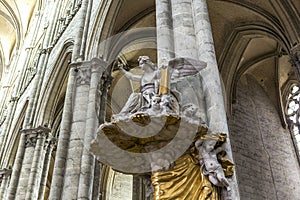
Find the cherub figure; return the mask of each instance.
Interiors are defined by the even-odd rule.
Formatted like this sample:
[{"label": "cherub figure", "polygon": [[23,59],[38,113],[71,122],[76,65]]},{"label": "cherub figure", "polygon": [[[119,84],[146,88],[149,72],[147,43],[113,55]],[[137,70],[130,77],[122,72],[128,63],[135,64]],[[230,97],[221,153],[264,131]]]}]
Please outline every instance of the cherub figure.
[{"label": "cherub figure", "polygon": [[228,194],[229,191],[230,192],[229,182],[225,176],[223,169],[217,158],[217,154],[221,152],[223,150],[219,147],[220,148],[215,148],[216,146],[217,140],[208,138],[204,139],[200,139],[194,143],[199,152],[201,169],[203,174],[208,176],[208,178],[213,185],[220,187],[226,188]]},{"label": "cherub figure", "polygon": [[161,107],[160,105],[161,101],[161,97],[157,95],[154,95],[151,100],[151,109],[148,110],[149,114],[151,115],[155,115],[161,112]]},{"label": "cherub figure", "polygon": [[163,110],[164,113],[175,113],[178,108],[176,108],[176,102],[174,101],[174,97],[170,96],[172,95],[166,94],[164,96],[163,94],[161,100],[160,105]]},{"label": "cherub figure", "polygon": [[189,104],[184,105],[182,109],[182,114],[187,117],[202,124],[206,124],[202,117],[198,107],[192,103],[187,103]]}]

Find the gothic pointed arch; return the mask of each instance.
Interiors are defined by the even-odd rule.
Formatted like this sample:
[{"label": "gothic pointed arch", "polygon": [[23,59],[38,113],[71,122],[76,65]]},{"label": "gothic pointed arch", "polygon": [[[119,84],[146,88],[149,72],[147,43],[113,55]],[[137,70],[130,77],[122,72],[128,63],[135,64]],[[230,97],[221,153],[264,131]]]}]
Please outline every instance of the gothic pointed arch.
[{"label": "gothic pointed arch", "polygon": [[46,78],[44,91],[40,97],[39,110],[42,111],[37,113],[41,114],[35,118],[41,120],[36,124],[51,124],[55,120],[54,116],[54,111],[58,105],[58,104],[64,97],[66,91],[66,87],[69,71],[69,66],[73,48],[73,42],[67,40],[57,55],[56,61],[52,67],[52,70]]},{"label": "gothic pointed arch", "polygon": [[[93,31],[88,40],[87,54],[92,58],[95,57],[101,57],[106,58],[103,51],[104,47],[100,45],[103,41],[117,34],[127,30],[133,27],[137,22],[146,17],[154,13],[155,2],[152,0],[149,0],[141,2],[135,4],[134,10],[132,10],[133,1],[111,1],[103,2],[99,7],[98,13],[92,26],[94,31]],[[140,27],[151,27],[155,26],[153,24],[155,17],[153,16],[150,23],[141,25]],[[129,9],[132,12],[128,12]],[[115,23],[110,23],[113,21]]]},{"label": "gothic pointed arch", "polygon": [[[17,120],[18,119],[13,125],[13,127],[11,133],[6,135],[6,138],[3,138],[7,141],[6,142],[2,144],[5,146],[1,146],[1,153],[0,157],[4,158],[3,159],[1,159],[0,167],[2,168],[6,167],[7,168],[12,168],[13,165],[15,161],[16,152],[19,145],[20,133],[22,129],[24,121],[25,115],[26,110],[28,105],[28,101],[26,101],[24,105],[20,109],[20,113],[19,111]],[[8,155],[10,156],[5,156],[5,158],[4,155]]]}]

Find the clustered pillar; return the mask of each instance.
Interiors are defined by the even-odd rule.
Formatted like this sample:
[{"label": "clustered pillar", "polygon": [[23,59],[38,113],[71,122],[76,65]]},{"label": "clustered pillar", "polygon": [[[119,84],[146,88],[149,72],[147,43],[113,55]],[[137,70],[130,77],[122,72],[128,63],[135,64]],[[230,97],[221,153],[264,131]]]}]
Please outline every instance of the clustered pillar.
[{"label": "clustered pillar", "polygon": [[0,172],[0,199],[3,199],[5,195],[6,189],[8,186],[9,180],[11,175],[11,171],[13,170],[5,168],[3,169],[1,169]]},{"label": "clustered pillar", "polygon": [[45,141],[43,149],[44,160],[43,163],[43,169],[41,178],[40,183],[38,194],[38,199],[44,199],[46,189],[47,185],[48,171],[49,173],[50,163],[51,159],[53,150],[56,148],[56,138],[52,137],[53,136],[49,134]]},{"label": "clustered pillar", "polygon": [[[203,93],[206,110],[206,120],[209,127],[212,131],[224,133],[228,134],[227,122],[221,83],[215,54],[214,45],[206,0],[165,0],[156,2],[157,17],[164,17],[157,19],[157,36],[158,66],[165,57],[169,59],[181,57],[186,57],[207,62],[207,67],[200,72],[202,81],[202,88],[197,91]],[[233,190],[233,194],[234,199],[239,199],[239,194],[235,175],[230,182],[231,187]],[[232,153],[230,143],[228,138],[226,149],[232,159]],[[173,58],[171,53],[166,55],[167,50],[174,51]],[[174,31],[171,33],[166,31],[166,27]]]},{"label": "clustered pillar", "polygon": [[163,63],[172,58],[174,58],[174,51],[173,30],[172,19],[171,5],[169,1],[170,0],[156,0],[156,23],[158,28],[157,29],[157,50],[158,48],[157,54],[158,54],[157,58],[157,63],[159,67],[167,63]]},{"label": "clustered pillar", "polygon": [[99,83],[103,74],[106,65],[104,61],[95,58],[90,61],[71,63],[71,74],[68,85],[62,121],[60,138],[58,142],[56,159],[54,165],[53,178],[50,191],[50,199],[92,199],[95,162],[94,156],[89,151],[89,146],[96,133],[99,124],[97,114],[97,98],[99,90]]},{"label": "clustered pillar", "polygon": [[21,133],[19,147],[17,153],[16,158],[11,177],[11,182],[7,194],[7,199],[43,199],[43,193],[38,192],[43,187],[42,183],[43,177],[44,175],[45,177],[49,167],[49,162],[45,162],[51,154],[53,148],[48,148],[49,145],[52,146],[55,144],[54,139],[50,133],[50,129],[46,127],[39,126],[38,128],[21,130]]}]

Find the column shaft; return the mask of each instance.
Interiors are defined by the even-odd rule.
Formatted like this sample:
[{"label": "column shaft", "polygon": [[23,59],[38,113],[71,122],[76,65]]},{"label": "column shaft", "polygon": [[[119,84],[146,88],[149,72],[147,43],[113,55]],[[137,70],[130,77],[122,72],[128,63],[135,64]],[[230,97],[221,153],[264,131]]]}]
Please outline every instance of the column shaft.
[{"label": "column shaft", "polygon": [[48,146],[45,148],[44,149],[45,153],[45,157],[43,167],[42,177],[41,178],[39,191],[38,198],[39,200],[43,200],[44,198],[47,182],[48,175],[50,162],[51,161],[51,157],[54,146],[55,141],[52,137],[51,140],[46,142],[49,142]]},{"label": "column shaft", "polygon": [[38,103],[39,98],[39,94],[41,89],[44,77],[46,71],[46,67],[48,62],[49,54],[51,50],[51,48],[49,48],[50,44],[51,35],[53,31],[54,25],[55,15],[57,11],[57,6],[59,1],[55,2],[55,7],[49,17],[50,20],[49,25],[47,28],[46,35],[44,40],[40,58],[38,63],[37,72],[34,79],[34,82],[29,101],[29,104],[26,111],[25,122],[25,128],[32,128],[35,115],[35,111]]},{"label": "column shaft", "polygon": [[62,199],[77,199],[80,174],[81,170],[81,157],[84,146],[84,138],[86,131],[85,129],[86,125],[86,119],[88,103],[89,92],[90,84],[85,80],[81,80],[81,74],[83,79],[86,74],[89,78],[90,70],[88,67],[78,67],[78,69],[75,86],[74,90],[75,90],[74,98],[73,113],[69,143],[67,150],[68,151],[66,160],[64,180]]},{"label": "column shaft", "polygon": [[42,173],[42,169],[44,157],[43,150],[46,137],[46,133],[38,133],[37,143],[35,147],[30,173],[28,183],[26,195],[26,199],[30,200],[39,198],[38,197],[38,192],[40,185],[41,177]]},{"label": "column shaft", "polygon": [[7,192],[7,188],[9,181],[10,176],[11,174],[11,170],[9,169],[2,169],[4,170],[0,170],[1,177],[0,178],[1,179],[2,179],[0,186],[0,199],[4,199],[5,193]]},{"label": "column shaft", "polygon": [[[200,72],[203,78],[203,88],[205,99],[207,111],[207,116],[208,124],[210,129],[215,132],[228,133],[227,121],[225,108],[224,104],[224,100],[219,72],[217,64],[216,57],[214,49],[214,45],[210,22],[208,13],[207,4],[206,0],[193,0],[193,14],[194,20],[195,30],[197,41],[198,56],[200,60],[207,62],[207,67]],[[235,175],[230,180],[230,185],[233,190],[232,198],[239,199],[238,187]],[[226,149],[228,153],[230,158],[232,159],[232,152],[230,144],[229,137],[226,144]]]},{"label": "column shaft", "polygon": [[[11,101],[9,104],[7,112],[7,116],[4,123],[2,127],[4,127],[3,128],[0,134],[0,157],[3,158],[4,158],[3,154],[5,153],[6,142],[7,140],[11,125],[13,120],[12,121],[17,105],[17,99],[16,97],[12,97]],[[2,168],[3,166],[4,159],[0,159]]]},{"label": "column shaft", "polygon": [[19,183],[17,187],[16,198],[14,199],[25,199],[26,195],[27,186],[29,178],[29,176],[28,176],[30,173],[32,163],[32,159],[34,155],[34,146],[29,146],[25,148],[24,156],[21,169],[19,180]]},{"label": "column shaft", "polygon": [[197,40],[199,60],[207,62],[207,67],[201,71],[203,79],[204,93],[206,97],[207,108],[208,122],[210,128],[214,131],[219,132],[223,132],[228,133],[227,123],[225,110],[224,103],[224,98],[222,93],[221,84],[217,63],[215,55],[214,46],[208,13],[206,2],[206,0],[193,0],[193,11],[195,24],[195,28]]},{"label": "column shaft", "polygon": [[191,0],[171,0],[172,11],[173,23],[174,37],[174,41],[175,57],[187,57],[191,58],[196,59],[198,58],[196,44],[195,32],[193,24],[192,10],[191,5]]},{"label": "column shaft", "polygon": [[84,35],[84,30],[86,18],[89,2],[88,0],[83,0],[81,8],[78,14],[79,15],[78,18],[79,24],[77,27],[78,30],[76,38],[72,55],[72,62],[81,61],[83,60],[83,55],[81,55],[82,42]]},{"label": "column shaft", "polygon": [[3,177],[1,184],[0,191],[0,199],[3,199],[6,187],[7,187],[8,179],[8,177]]},{"label": "column shaft", "polygon": [[19,178],[22,166],[23,158],[25,151],[25,140],[26,142],[25,134],[23,133],[21,133],[19,144],[15,160],[13,168],[10,182],[7,194],[7,199],[10,200],[14,200],[16,194],[19,181]]},{"label": "column shaft", "polygon": [[80,175],[78,195],[78,199],[92,199],[92,195],[94,170],[94,157],[88,150],[89,145],[90,147],[91,142],[95,137],[97,131],[98,125],[97,119],[98,120],[95,107],[96,103],[96,97],[97,89],[99,81],[102,76],[104,70],[102,66],[98,66],[92,63],[92,69],[90,87],[88,97],[88,103],[86,119],[86,125],[84,139],[84,147],[82,155],[82,158],[80,170]]},{"label": "column shaft", "polygon": [[93,183],[93,191],[92,200],[99,200],[100,198],[100,183],[102,164],[99,163],[96,159],[97,158],[94,158],[95,160],[94,174]]},{"label": "column shaft", "polygon": [[67,158],[69,144],[71,128],[72,120],[73,100],[75,76],[76,73],[75,73],[74,69],[70,69],[65,99],[62,117],[60,132],[55,160],[54,168],[51,186],[49,198],[50,199],[56,200],[61,199],[62,190],[64,182],[64,177]]},{"label": "column shaft", "polygon": [[168,64],[167,63],[163,63],[173,58],[174,58],[174,45],[173,28],[172,13],[171,8],[171,4],[170,0],[156,0],[156,18],[157,40],[157,64],[159,68],[160,67],[164,64]]}]

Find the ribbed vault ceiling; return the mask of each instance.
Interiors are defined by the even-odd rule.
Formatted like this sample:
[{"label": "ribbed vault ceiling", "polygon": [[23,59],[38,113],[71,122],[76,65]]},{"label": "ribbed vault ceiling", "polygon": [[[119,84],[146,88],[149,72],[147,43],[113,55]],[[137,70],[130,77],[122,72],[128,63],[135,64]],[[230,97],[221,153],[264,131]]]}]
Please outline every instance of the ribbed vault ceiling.
[{"label": "ribbed vault ceiling", "polygon": [[300,16],[300,0],[208,0],[208,5],[216,51],[219,66],[226,89],[228,110],[235,101],[235,94],[236,86],[241,77],[246,74],[250,75],[256,79],[270,97],[279,112],[283,110],[281,102],[277,100],[282,96],[282,92],[289,81],[296,79],[294,72],[289,61],[291,50],[295,45],[299,44],[300,38],[300,28],[299,24]]},{"label": "ribbed vault ceiling", "polygon": [[18,48],[27,30],[30,18],[31,18],[35,4],[36,4],[36,0],[0,0],[0,50],[1,54],[0,55],[1,59],[5,65],[9,64],[12,52],[15,47]]}]

